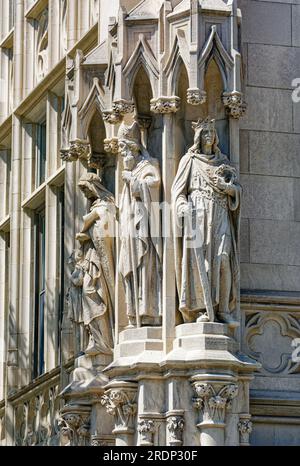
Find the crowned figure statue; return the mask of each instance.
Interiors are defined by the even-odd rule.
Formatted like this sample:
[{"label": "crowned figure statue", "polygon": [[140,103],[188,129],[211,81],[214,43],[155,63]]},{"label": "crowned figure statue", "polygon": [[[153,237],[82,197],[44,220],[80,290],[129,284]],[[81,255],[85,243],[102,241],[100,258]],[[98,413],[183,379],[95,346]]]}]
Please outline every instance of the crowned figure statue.
[{"label": "crowned figure statue", "polygon": [[195,132],[194,144],[182,158],[172,188],[172,206],[175,252],[175,262],[179,307],[185,322],[208,322],[219,321],[234,327],[239,325],[232,313],[236,310],[239,284],[239,233],[241,188],[237,181],[237,174],[226,155],[222,154],[218,146],[219,141],[215,126],[215,120],[206,119],[192,124]]},{"label": "crowned figure statue", "polygon": [[118,149],[123,161],[123,169],[122,177],[124,185],[121,197],[119,215],[121,245],[119,259],[119,271],[123,279],[126,296],[126,304],[129,327],[150,326],[161,325],[161,241],[159,204],[161,177],[158,161],[150,156],[148,152],[142,144],[140,128],[137,122],[129,126],[123,122],[118,133]]}]

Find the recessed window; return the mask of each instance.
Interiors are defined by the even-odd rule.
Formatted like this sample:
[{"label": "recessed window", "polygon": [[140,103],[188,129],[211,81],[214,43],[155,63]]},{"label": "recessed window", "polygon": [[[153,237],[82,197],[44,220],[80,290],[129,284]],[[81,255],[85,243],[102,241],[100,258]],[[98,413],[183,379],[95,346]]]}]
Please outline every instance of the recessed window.
[{"label": "recessed window", "polygon": [[46,171],[46,122],[37,125],[36,140],[36,188],[40,185],[45,181]]},{"label": "recessed window", "polygon": [[34,362],[33,373],[34,379],[44,373],[45,369],[44,358],[45,323],[45,210],[35,213],[35,302],[34,325]]}]

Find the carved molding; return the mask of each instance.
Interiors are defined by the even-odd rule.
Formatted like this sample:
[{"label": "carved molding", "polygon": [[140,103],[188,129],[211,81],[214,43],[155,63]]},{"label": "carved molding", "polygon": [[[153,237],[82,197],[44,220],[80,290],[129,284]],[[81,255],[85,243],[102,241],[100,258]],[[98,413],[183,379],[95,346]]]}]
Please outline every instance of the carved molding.
[{"label": "carved molding", "polygon": [[[293,361],[292,356],[293,349],[292,344],[293,339],[300,338],[300,324],[299,319],[289,313],[285,312],[281,313],[277,312],[261,312],[252,313],[246,317],[245,332],[246,351],[250,356],[258,361],[262,366],[262,371],[271,374],[291,374],[300,372],[300,362]],[[272,342],[272,351],[270,351],[270,345]]]},{"label": "carved molding", "polygon": [[207,383],[199,382],[193,382],[192,384],[196,395],[193,399],[194,408],[200,411],[202,415],[202,420],[201,424],[205,423],[224,424],[225,420],[226,410],[231,409],[232,400],[238,395],[238,386],[235,384],[228,384],[222,387],[220,390],[216,391],[213,386]]},{"label": "carved molding", "polygon": [[200,105],[205,103],[206,101],[206,92],[197,88],[191,88],[187,90],[187,103],[191,104],[192,105]]},{"label": "carved molding", "polygon": [[172,417],[168,417],[167,422],[168,440],[168,444],[171,446],[181,446],[183,443],[182,438],[185,424],[183,416],[170,416]]},{"label": "carved molding", "polygon": [[176,113],[179,109],[180,105],[180,98],[176,96],[169,97],[165,97],[163,96],[158,98],[150,100],[150,106],[151,112],[158,114],[172,113]]},{"label": "carved molding", "polygon": [[238,92],[227,92],[223,93],[223,101],[224,105],[227,109],[230,116],[236,119],[238,119],[245,115],[246,109],[246,105],[243,101],[243,97],[242,93]]}]

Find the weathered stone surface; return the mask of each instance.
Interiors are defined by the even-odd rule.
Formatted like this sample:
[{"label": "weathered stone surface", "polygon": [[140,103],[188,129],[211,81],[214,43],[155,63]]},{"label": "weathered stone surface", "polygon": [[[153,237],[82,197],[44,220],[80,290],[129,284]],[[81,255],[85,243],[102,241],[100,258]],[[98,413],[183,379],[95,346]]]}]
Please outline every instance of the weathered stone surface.
[{"label": "weathered stone surface", "polygon": [[240,3],[245,19],[243,26],[243,42],[279,45],[291,45],[291,6],[283,3],[272,2],[266,3],[253,0],[242,0]]},{"label": "weathered stone surface", "polygon": [[246,115],[241,121],[241,128],[243,129],[264,131],[293,132],[293,121],[292,112],[293,102],[291,96],[291,91],[287,90],[262,88],[256,87],[247,87],[245,96],[248,107]]},{"label": "weathered stone surface", "polygon": [[270,87],[284,89],[292,89],[292,80],[300,76],[300,49],[293,47],[286,47],[270,45],[256,44],[248,44],[248,84],[252,86]]},{"label": "weathered stone surface", "polygon": [[300,141],[300,135],[296,134],[288,134],[268,132],[263,132],[249,131],[249,167],[250,173],[254,174],[295,177],[300,177],[300,155],[299,151]]},{"label": "weathered stone surface", "polygon": [[294,291],[299,288],[300,274],[300,267],[294,266],[263,264],[241,264],[241,289],[260,290],[271,290]]},{"label": "weathered stone surface", "polygon": [[298,247],[300,235],[300,222],[288,222],[265,220],[251,220],[250,225],[250,263],[271,264],[286,264],[296,266],[300,266],[300,248]]},{"label": "weathered stone surface", "polygon": [[[295,205],[293,183],[291,179],[282,177],[255,175],[241,175],[241,182],[244,189],[243,206],[243,217],[247,218],[262,219],[270,219],[286,221],[289,220],[294,220],[294,213]],[[299,181],[297,179],[296,184],[298,185]]]}]

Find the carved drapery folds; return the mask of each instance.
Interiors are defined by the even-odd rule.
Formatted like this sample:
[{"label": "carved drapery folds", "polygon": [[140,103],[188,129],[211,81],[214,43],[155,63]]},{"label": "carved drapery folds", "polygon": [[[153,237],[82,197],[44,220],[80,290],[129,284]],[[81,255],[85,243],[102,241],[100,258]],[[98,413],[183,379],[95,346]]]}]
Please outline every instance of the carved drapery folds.
[{"label": "carved drapery folds", "polygon": [[[230,352],[236,342],[231,337],[239,323],[239,262],[240,186],[238,182],[238,125],[233,120],[241,117],[245,111],[242,92],[238,30],[240,15],[235,2],[211,2],[204,15],[199,1],[181,2],[160,2],[160,11],[156,2],[145,0],[135,5],[130,11],[120,10],[118,19],[110,19],[107,38],[85,57],[79,50],[67,71],[67,99],[63,122],[64,132],[62,159],[69,162],[80,162],[84,168],[100,170],[79,181],[79,188],[86,197],[88,206],[81,230],[76,237],[78,241],[69,292],[70,318],[89,331],[89,345],[79,344],[92,368],[94,375],[108,379],[102,387],[101,409],[113,417],[115,426],[113,432],[117,445],[131,445],[136,438],[140,445],[154,445],[162,427],[168,446],[183,446],[185,423],[189,422],[189,416],[183,417],[186,408],[170,401],[170,411],[163,413],[161,407],[155,411],[158,417],[148,418],[149,412],[138,412],[136,372],[131,369],[150,363],[161,371],[159,359],[167,339],[166,365],[175,363],[167,359],[174,339],[179,335],[176,356],[183,358],[189,352],[188,343],[196,336],[203,337],[195,351],[201,360],[201,341],[210,350],[214,345],[224,352],[224,367],[219,370],[226,374],[226,357],[231,358]],[[237,384],[193,381],[201,444],[223,445],[227,411],[237,394]],[[65,443],[103,445],[106,440],[92,427],[93,436],[89,438],[89,414],[70,411],[62,416],[61,429]],[[173,224],[174,241],[162,237],[161,213],[152,210],[167,201],[172,203],[169,219]],[[112,235],[105,243],[102,237],[106,209],[117,202],[116,216],[105,223],[106,227],[112,223],[120,235],[115,242]],[[190,245],[186,219],[194,222],[201,237],[198,243]],[[239,425],[242,443],[247,443],[245,419]],[[190,325],[188,338],[177,329],[182,322]],[[130,354],[132,344],[136,346],[136,354]],[[177,225],[184,226],[177,237]],[[191,124],[197,112],[199,120]],[[74,173],[85,173],[82,167]],[[233,379],[238,380],[238,368]],[[163,419],[159,428],[157,418]]]}]

